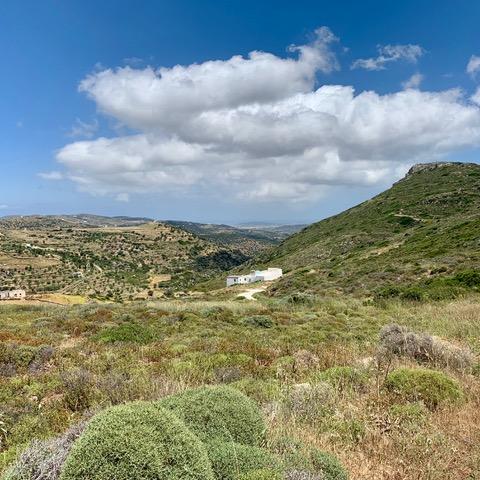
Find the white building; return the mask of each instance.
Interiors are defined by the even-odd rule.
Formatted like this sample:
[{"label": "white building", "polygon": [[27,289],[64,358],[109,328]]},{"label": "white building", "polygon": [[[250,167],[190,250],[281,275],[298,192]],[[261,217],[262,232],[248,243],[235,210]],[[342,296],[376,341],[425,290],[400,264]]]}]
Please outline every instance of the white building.
[{"label": "white building", "polygon": [[17,289],[15,290],[8,290],[0,291],[0,300],[22,300],[26,298],[26,294],[25,290]]},{"label": "white building", "polygon": [[279,278],[283,275],[282,269],[278,268],[269,268],[266,270],[259,270],[253,271],[249,274],[243,275],[231,275],[227,277],[226,282],[227,287],[240,284],[247,284],[260,281],[272,281]]}]

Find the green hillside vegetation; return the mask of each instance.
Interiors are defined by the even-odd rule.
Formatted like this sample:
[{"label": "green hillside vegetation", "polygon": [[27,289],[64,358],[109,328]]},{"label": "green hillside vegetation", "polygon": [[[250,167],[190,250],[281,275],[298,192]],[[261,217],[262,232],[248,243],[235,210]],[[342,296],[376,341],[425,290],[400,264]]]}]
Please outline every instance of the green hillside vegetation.
[{"label": "green hillside vegetation", "polygon": [[[240,480],[246,478],[273,480],[291,477],[292,472],[315,475],[326,480],[347,480],[347,474],[340,462],[332,455],[315,449],[308,450],[307,456],[300,454],[293,462],[290,455],[276,454],[264,446],[265,426],[259,407],[238,390],[222,386],[190,390],[165,398],[160,402],[134,402],[108,408],[81,425],[75,437],[68,434],[69,441],[48,442],[50,449],[45,449],[45,442],[29,446],[2,476],[3,480],[32,480],[40,475],[47,476],[52,480],[177,480]],[[244,435],[260,429],[261,435]],[[52,457],[58,460],[55,464],[50,463]],[[196,414],[189,413],[192,408]],[[299,467],[304,470],[292,470]]]},{"label": "green hillside vegetation", "polygon": [[340,214],[311,225],[259,257],[255,264],[283,267],[289,274],[280,281],[273,291],[277,294],[298,291],[317,293],[349,292],[376,293],[381,296],[402,296],[413,299],[422,297],[437,298],[452,297],[467,290],[480,289],[480,166],[476,164],[441,163],[420,165],[412,168],[406,177],[378,196]]},{"label": "green hillside vegetation", "polygon": [[301,225],[290,225],[274,227],[267,227],[243,228],[227,225],[209,224],[181,221],[167,221],[164,223],[177,227],[194,234],[198,237],[220,245],[236,249],[250,257],[258,253],[279,243],[290,235],[304,227]]},{"label": "green hillside vegetation", "polygon": [[480,166],[448,163],[416,166],[388,191],[339,215],[306,228],[237,270],[263,265],[284,267],[286,274],[251,301],[236,297],[240,288],[224,289],[224,270],[233,269],[232,250],[172,226],[154,222],[137,225],[21,227],[22,223],[0,227],[0,272],[7,281],[17,280],[59,283],[60,270],[82,268],[88,286],[94,293],[107,283],[115,299],[144,288],[198,288],[194,280],[214,279],[202,288],[221,287],[196,297],[148,296],[148,301],[63,306],[0,303],[0,480],[213,479],[217,480],[433,480],[477,479],[480,468]]},{"label": "green hillside vegetation", "polygon": [[[172,300],[116,305],[53,306],[9,305],[0,307],[0,471],[5,470],[3,480],[31,480],[39,478],[38,469],[52,473],[48,480],[57,480],[68,456],[64,478],[129,478],[132,464],[147,478],[159,478],[166,458],[172,469],[187,464],[192,476],[207,475],[204,451],[215,478],[241,480],[284,480],[311,479],[345,480],[347,470],[351,479],[374,480],[394,474],[406,480],[474,478],[479,469],[480,421],[480,333],[478,297],[434,302],[406,302],[388,298],[377,304],[345,296],[341,299],[312,298],[306,303],[292,303],[290,296],[279,298],[262,297],[257,302]],[[124,460],[114,464],[125,473],[112,475],[108,451]],[[100,465],[103,477],[83,475]],[[166,426],[181,424],[173,433]]]},{"label": "green hillside vegetation", "polygon": [[29,295],[57,292],[119,302],[142,298],[160,296],[165,293],[187,289],[196,281],[244,262],[248,257],[237,250],[215,244],[175,227],[156,222],[142,223],[142,219],[130,219],[122,217],[109,218],[83,215],[66,217],[7,217],[0,220],[0,288],[24,288]]}]

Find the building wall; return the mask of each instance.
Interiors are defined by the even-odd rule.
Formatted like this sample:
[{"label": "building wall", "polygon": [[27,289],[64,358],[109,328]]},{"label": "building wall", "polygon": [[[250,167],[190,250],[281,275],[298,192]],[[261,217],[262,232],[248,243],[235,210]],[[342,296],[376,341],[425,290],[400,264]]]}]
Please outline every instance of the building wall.
[{"label": "building wall", "polygon": [[250,275],[244,275],[242,276],[231,276],[227,277],[227,287],[240,284],[247,284],[252,282],[256,280]]},{"label": "building wall", "polygon": [[25,290],[24,290],[16,289],[18,290],[2,291],[0,293],[0,300],[15,300],[15,299],[19,300],[24,299],[26,298],[26,294]]},{"label": "building wall", "polygon": [[280,278],[283,274],[282,269],[278,268],[268,268],[267,270],[259,271],[252,271],[250,274],[246,275],[231,276],[227,277],[226,283],[227,287],[240,284],[246,284],[261,281],[271,281]]},{"label": "building wall", "polygon": [[270,268],[266,270],[259,273],[262,275],[264,281],[269,281],[274,280],[281,277],[283,273],[282,269],[276,268]]}]

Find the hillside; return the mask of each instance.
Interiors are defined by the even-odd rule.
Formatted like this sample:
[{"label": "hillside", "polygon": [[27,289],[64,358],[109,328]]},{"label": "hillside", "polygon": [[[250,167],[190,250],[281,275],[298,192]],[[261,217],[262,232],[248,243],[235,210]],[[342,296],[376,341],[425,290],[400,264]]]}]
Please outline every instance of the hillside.
[{"label": "hillside", "polygon": [[263,254],[256,263],[283,267],[288,273],[276,287],[277,294],[295,291],[322,293],[326,291],[361,292],[379,292],[385,295],[422,295],[421,290],[430,292],[431,297],[442,297],[463,286],[479,286],[479,275],[471,271],[480,268],[480,166],[476,164],[452,163],[432,163],[413,166],[403,179],[381,194],[340,214],[313,224],[282,242],[279,246]]},{"label": "hillside", "polygon": [[146,219],[114,218],[81,215],[64,217],[58,216],[9,217],[0,219],[0,287],[26,289],[29,294],[56,292],[90,297],[123,300],[152,295],[162,294],[165,288],[184,289],[200,278],[206,278],[214,272],[230,268],[248,259],[241,252],[214,244],[173,226],[155,222],[145,223]]},{"label": "hillside", "polygon": [[254,226],[242,226],[238,227],[222,224],[210,224],[182,221],[165,221],[165,223],[190,232],[204,239],[217,244],[237,249],[247,256],[251,256],[256,254],[279,243],[293,233],[304,227],[304,225],[296,225],[272,226],[263,224]]}]

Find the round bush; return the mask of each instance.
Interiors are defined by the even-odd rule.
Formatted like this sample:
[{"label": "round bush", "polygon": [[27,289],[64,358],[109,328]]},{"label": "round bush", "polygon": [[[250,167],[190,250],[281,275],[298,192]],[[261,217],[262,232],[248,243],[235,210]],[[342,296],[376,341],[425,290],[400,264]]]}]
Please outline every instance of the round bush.
[{"label": "round bush", "polygon": [[435,408],[441,403],[446,402],[454,403],[462,398],[462,392],[457,382],[443,373],[443,372],[427,369],[399,368],[390,373],[386,379],[385,386],[389,391],[402,398],[409,401],[422,401],[430,408]]},{"label": "round bush", "polygon": [[259,445],[263,440],[266,427],[261,412],[254,402],[239,391],[233,388],[225,386],[213,386],[189,390],[177,395],[167,397],[156,403],[161,407],[166,408],[174,412],[201,440],[208,441],[216,439],[228,442],[232,441],[248,445]]},{"label": "round bush", "polygon": [[[206,444],[212,466],[215,476],[218,480],[237,480],[245,475],[252,475],[260,470],[274,470],[279,461],[271,454],[267,451],[258,447],[231,442],[213,441]],[[245,478],[262,478],[262,477],[247,477]],[[271,477],[263,477],[264,478],[273,478]]]},{"label": "round bush", "polygon": [[146,402],[138,402],[110,408],[93,417],[80,437],[74,444],[62,470],[60,480],[144,480],[214,480],[211,464],[204,446],[198,439],[173,413]]}]

